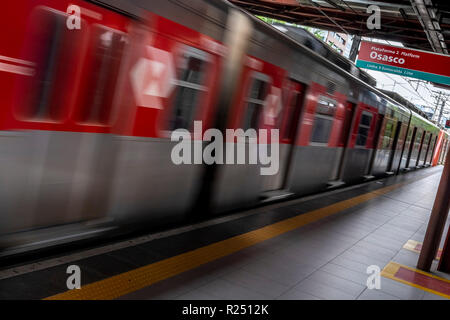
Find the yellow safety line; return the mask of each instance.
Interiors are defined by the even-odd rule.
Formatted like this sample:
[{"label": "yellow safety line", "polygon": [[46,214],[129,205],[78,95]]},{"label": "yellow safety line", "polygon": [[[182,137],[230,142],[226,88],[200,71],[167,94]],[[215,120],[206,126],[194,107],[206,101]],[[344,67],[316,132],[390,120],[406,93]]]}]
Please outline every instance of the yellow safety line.
[{"label": "yellow safety line", "polygon": [[[413,240],[410,239],[404,244],[403,248],[416,253],[420,253],[422,251],[417,249],[416,250],[417,245],[421,244],[423,243]],[[440,260],[439,254],[442,249],[440,248],[439,247],[437,255],[434,259],[436,260]]]},{"label": "yellow safety line", "polygon": [[321,219],[385,194],[403,185],[415,181],[409,181],[386,187],[318,209],[286,219],[268,226],[218,242],[175,256],[108,278],[83,286],[79,289],[70,290],[45,298],[45,300],[101,300],[114,299],[195,268],[261,242],[298,228],[307,224]]},{"label": "yellow safety line", "polygon": [[443,278],[437,276],[430,273],[425,272],[421,270],[413,268],[390,261],[385,267],[382,271],[381,276],[391,279],[422,290],[435,294],[439,295],[448,299],[450,299],[450,295],[445,294],[441,292],[433,290],[428,288],[399,278],[395,276],[400,267],[410,270],[414,272],[419,273],[432,278],[446,282],[450,284],[450,280]]}]

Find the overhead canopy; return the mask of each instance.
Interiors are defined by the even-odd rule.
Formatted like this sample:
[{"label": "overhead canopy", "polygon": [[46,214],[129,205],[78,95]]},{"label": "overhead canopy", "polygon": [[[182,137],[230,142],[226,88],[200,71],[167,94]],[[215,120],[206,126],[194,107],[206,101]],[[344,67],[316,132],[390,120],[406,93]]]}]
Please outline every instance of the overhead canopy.
[{"label": "overhead canopy", "polygon": [[[407,47],[449,54],[447,49],[450,45],[450,0],[396,0],[390,1],[344,0],[228,0],[232,3],[256,15],[260,15],[312,27],[351,34],[400,42]],[[366,12],[367,7],[373,4],[378,5],[381,10],[381,29],[369,30],[366,25],[366,21],[370,14]]]}]

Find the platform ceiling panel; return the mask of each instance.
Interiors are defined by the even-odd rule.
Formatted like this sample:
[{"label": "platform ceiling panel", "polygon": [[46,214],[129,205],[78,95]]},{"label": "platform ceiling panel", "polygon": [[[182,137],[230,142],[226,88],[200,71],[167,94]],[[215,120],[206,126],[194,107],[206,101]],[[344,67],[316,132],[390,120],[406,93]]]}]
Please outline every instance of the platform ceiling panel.
[{"label": "platform ceiling panel", "polygon": [[[351,0],[346,1],[338,0],[228,0],[234,4],[254,14],[327,30],[369,37],[401,42],[407,47],[433,51],[441,53],[448,53],[447,48],[450,44],[450,0],[405,0],[383,1]],[[378,5],[381,10],[381,29],[375,29],[371,30],[367,28],[366,22],[370,14],[366,12],[367,7],[373,4]]]}]

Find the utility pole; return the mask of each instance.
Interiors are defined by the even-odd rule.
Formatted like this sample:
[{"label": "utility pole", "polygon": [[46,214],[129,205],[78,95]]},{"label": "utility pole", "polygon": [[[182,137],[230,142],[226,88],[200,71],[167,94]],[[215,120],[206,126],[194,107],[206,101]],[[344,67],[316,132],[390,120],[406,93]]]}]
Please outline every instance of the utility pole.
[{"label": "utility pole", "polygon": [[442,123],[441,122],[441,120],[443,112],[444,107],[447,101],[447,97],[444,99],[443,97],[442,102],[439,114],[438,120],[438,124]]},{"label": "utility pole", "polygon": [[355,35],[353,38],[353,40],[352,45],[350,50],[349,59],[354,62],[356,61],[356,58],[358,54],[358,51],[361,40],[361,36]]},{"label": "utility pole", "polygon": [[436,111],[437,111],[440,99],[442,92],[440,91],[438,92],[439,94],[436,101],[436,106],[434,110],[433,115],[431,119],[432,121],[435,117]]},{"label": "utility pole", "polygon": [[[436,106],[434,111],[432,119],[434,119],[436,115],[438,115],[437,122],[439,124],[440,124],[443,114],[444,109],[447,101],[448,101],[449,97],[449,95],[447,94],[443,94],[442,91],[432,91],[437,94],[438,94],[436,98],[437,98],[436,102]],[[439,104],[440,104],[440,108],[439,109]],[[439,113],[437,113],[438,111],[439,110]]]}]

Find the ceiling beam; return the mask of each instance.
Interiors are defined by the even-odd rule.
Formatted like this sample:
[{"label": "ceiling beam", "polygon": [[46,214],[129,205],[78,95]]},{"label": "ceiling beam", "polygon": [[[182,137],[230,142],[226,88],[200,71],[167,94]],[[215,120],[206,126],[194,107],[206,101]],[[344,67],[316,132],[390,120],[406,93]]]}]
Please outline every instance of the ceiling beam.
[{"label": "ceiling beam", "polygon": [[[423,22],[418,18],[417,11],[414,11],[412,3],[423,3],[423,0],[398,0],[390,1],[380,0],[376,1],[354,0],[348,0],[344,2],[340,0],[304,1],[299,0],[298,4],[290,3],[279,3],[275,1],[251,0],[228,0],[231,2],[254,14],[260,15],[293,23],[339,32],[346,30],[346,33],[401,42],[408,46],[430,50],[430,35],[423,26]],[[370,4],[378,4],[382,9],[382,30],[366,30],[366,22],[369,15],[364,8]],[[439,41],[440,45],[444,47],[450,45],[450,39],[445,39],[442,35],[448,37],[446,30],[450,30],[450,24],[446,20],[448,16],[443,12],[436,12],[442,33]],[[438,3],[433,8],[441,7],[445,1],[431,0]],[[383,8],[388,8],[387,12],[383,12]],[[396,12],[396,8],[401,8],[402,10]],[[438,44],[434,40],[434,45]]]}]

